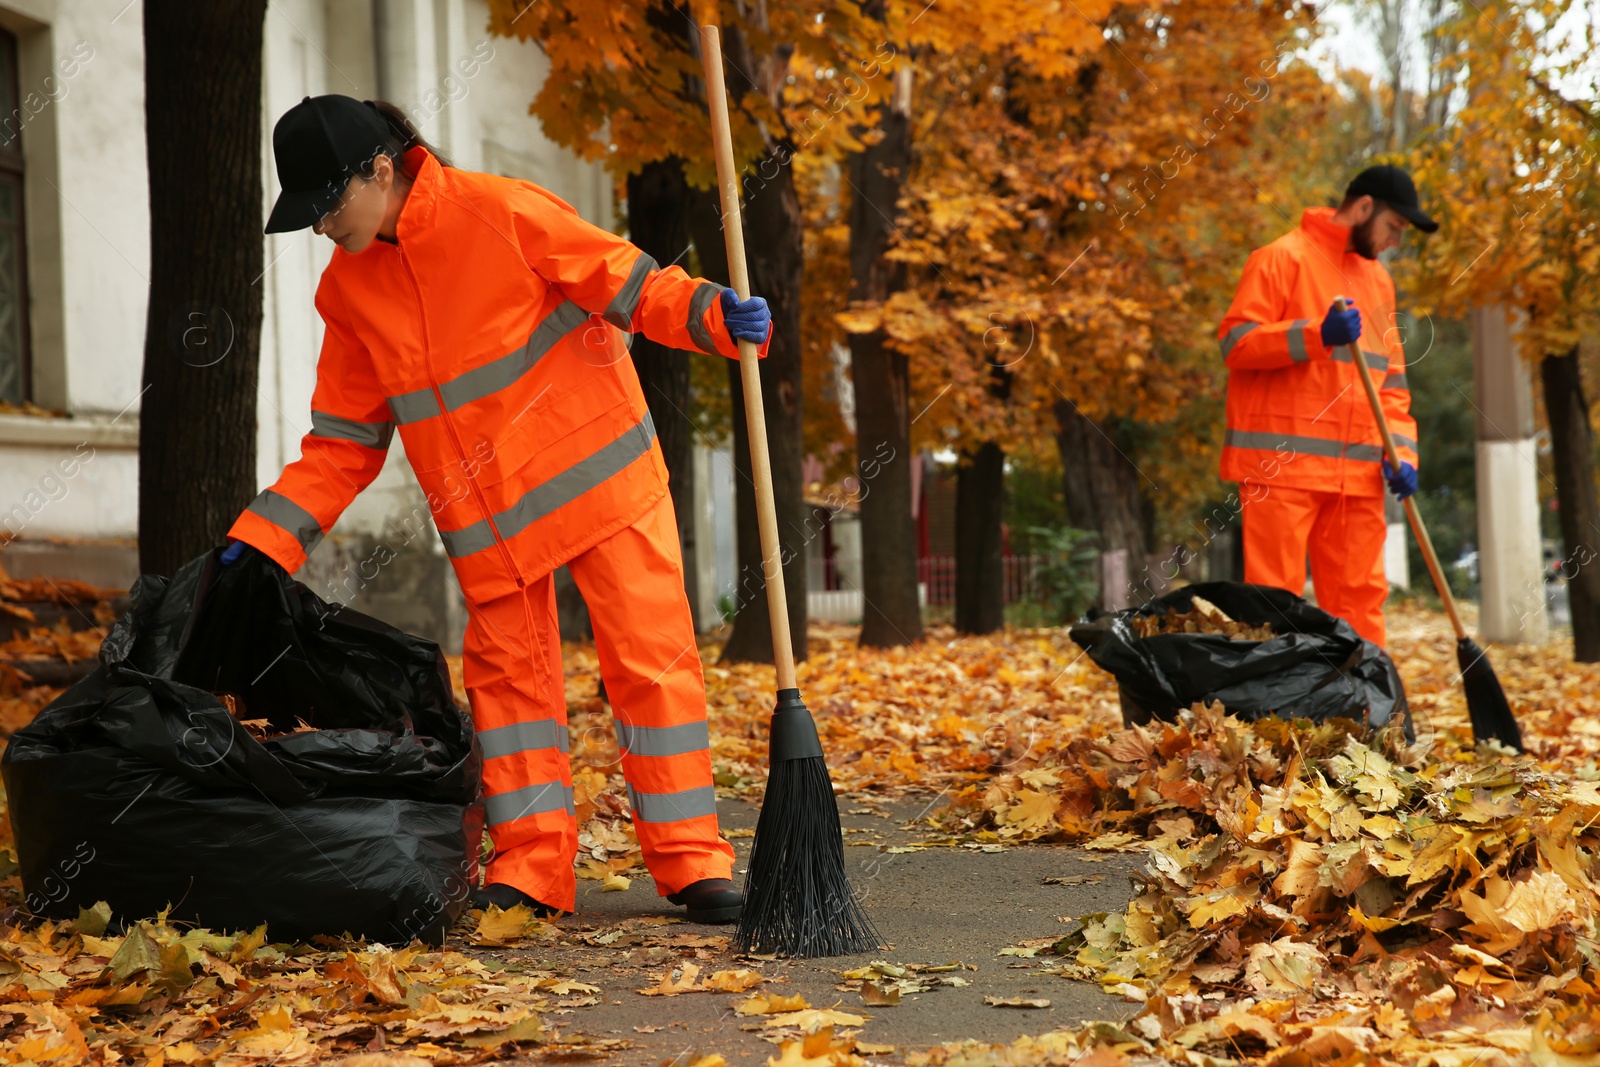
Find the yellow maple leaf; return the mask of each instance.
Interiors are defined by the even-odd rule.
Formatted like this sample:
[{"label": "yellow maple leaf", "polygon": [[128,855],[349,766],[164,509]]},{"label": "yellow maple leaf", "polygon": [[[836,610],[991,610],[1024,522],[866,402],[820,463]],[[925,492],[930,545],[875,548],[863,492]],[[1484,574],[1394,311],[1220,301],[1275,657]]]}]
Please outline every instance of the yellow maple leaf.
[{"label": "yellow maple leaf", "polygon": [[490,946],[506,944],[532,934],[542,933],[548,929],[547,924],[533,916],[532,909],[525,905],[516,905],[506,910],[492,904],[482,915],[473,935],[473,944]]},{"label": "yellow maple leaf", "polygon": [[1527,880],[1514,885],[1502,909],[1505,921],[1519,930],[1530,933],[1544,930],[1556,925],[1575,911],[1576,904],[1564,880],[1556,873],[1539,871],[1531,874]]},{"label": "yellow maple leaf", "polygon": [[753,995],[735,1005],[735,1012],[740,1015],[769,1015],[800,1010],[810,1006],[802,995],[785,996],[767,993]]},{"label": "yellow maple leaf", "polygon": [[1008,826],[1012,826],[1025,833],[1037,832],[1053,825],[1059,801],[1056,795],[1036,789],[1026,788],[1016,793],[1016,802],[999,813],[999,821]]},{"label": "yellow maple leaf", "polygon": [[702,987],[708,991],[723,992],[741,992],[765,981],[765,976],[756,971],[746,969],[717,971],[704,980]]},{"label": "yellow maple leaf", "polygon": [[1247,983],[1259,991],[1286,992],[1308,992],[1321,976],[1326,966],[1326,958],[1315,946],[1288,938],[1281,938],[1270,943],[1258,943],[1250,947],[1245,976]]},{"label": "yellow maple leaf", "polygon": [[788,1041],[780,1045],[781,1055],[767,1058],[767,1067],[835,1067],[837,1062],[831,1050],[817,1056],[807,1055],[803,1041]]},{"label": "yellow maple leaf", "polygon": [[699,967],[695,964],[684,964],[678,980],[673,980],[670,972],[662,975],[656,985],[636,991],[647,996],[669,996],[698,991],[702,988],[698,983]]},{"label": "yellow maple leaf", "polygon": [[1245,913],[1249,908],[1253,894],[1249,896],[1230,890],[1209,894],[1192,905],[1189,914],[1190,925],[1197,929],[1213,923]]},{"label": "yellow maple leaf", "polygon": [[760,1025],[765,1029],[784,1027],[796,1027],[807,1033],[814,1033],[825,1027],[835,1026],[860,1027],[867,1021],[867,1016],[830,1009],[816,1009],[812,1008],[770,1016]]},{"label": "yellow maple leaf", "polygon": [[1350,916],[1357,924],[1370,931],[1377,933],[1383,932],[1403,924],[1406,920],[1396,919],[1378,916],[1369,916],[1357,905],[1352,905],[1349,909]]}]

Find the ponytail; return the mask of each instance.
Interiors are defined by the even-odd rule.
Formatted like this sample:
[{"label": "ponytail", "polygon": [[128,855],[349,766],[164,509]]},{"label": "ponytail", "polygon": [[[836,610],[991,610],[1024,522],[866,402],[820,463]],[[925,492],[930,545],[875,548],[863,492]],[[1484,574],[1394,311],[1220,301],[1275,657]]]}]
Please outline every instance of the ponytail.
[{"label": "ponytail", "polygon": [[425,140],[402,109],[388,101],[380,100],[367,100],[362,102],[372,108],[385,120],[391,134],[391,149],[388,153],[397,170],[404,174],[407,180],[415,180],[416,174],[407,168],[404,156],[411,148],[420,147],[436,158],[442,168],[451,166],[448,160],[432,145]]}]

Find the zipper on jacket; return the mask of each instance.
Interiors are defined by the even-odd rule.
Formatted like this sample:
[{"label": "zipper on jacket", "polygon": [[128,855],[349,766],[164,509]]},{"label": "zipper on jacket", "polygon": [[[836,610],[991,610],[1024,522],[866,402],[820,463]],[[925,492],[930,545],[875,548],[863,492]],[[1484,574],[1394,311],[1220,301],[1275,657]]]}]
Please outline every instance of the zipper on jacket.
[{"label": "zipper on jacket", "polygon": [[[426,314],[419,284],[404,252],[397,243],[396,248],[418,300],[419,317],[423,335],[422,340],[424,356],[432,391],[439,406],[440,416],[455,450],[461,473],[466,476],[464,464],[465,452],[445,404],[431,359],[431,349],[426,332]],[[525,587],[525,581],[498,529],[486,499],[474,477],[467,477],[469,487],[490,529],[504,562],[519,588]]]}]

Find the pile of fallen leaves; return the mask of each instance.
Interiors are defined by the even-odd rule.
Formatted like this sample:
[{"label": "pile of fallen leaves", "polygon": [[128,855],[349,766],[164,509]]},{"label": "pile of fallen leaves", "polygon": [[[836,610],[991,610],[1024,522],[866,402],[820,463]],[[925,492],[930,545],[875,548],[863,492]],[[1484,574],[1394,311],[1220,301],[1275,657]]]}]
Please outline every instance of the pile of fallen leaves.
[{"label": "pile of fallen leaves", "polygon": [[26,578],[13,577],[4,567],[0,565],[0,612],[27,621],[35,621],[36,615],[28,605],[44,603],[90,608],[114,598],[121,591],[98,587],[82,581],[39,576]]},{"label": "pile of fallen leaves", "polygon": [[[44,577],[14,578],[0,565],[0,615],[8,624],[0,633],[11,635],[0,642],[0,738],[5,738],[30,721],[60,690],[41,683],[35,676],[42,664],[59,663],[70,665],[96,656],[105,631],[116,619],[111,603],[117,592],[77,581]],[[38,610],[43,604],[66,609],[53,625],[27,625],[39,623]]]},{"label": "pile of fallen leaves", "polygon": [[1266,641],[1276,636],[1270,625],[1245,623],[1234,619],[1215,605],[1198,596],[1193,596],[1190,610],[1183,612],[1172,609],[1160,614],[1134,615],[1129,619],[1136,635],[1142,638],[1171,633],[1194,634],[1220,634],[1232,640]]},{"label": "pile of fallen leaves", "polygon": [[1363,741],[1349,724],[1298,726],[1271,719],[1249,724],[1200,707],[1172,723],[1138,727],[1075,743],[1048,763],[960,793],[951,817],[1013,838],[1071,839],[1110,834],[1149,853],[1143,890],[1121,914],[1084,916],[1080,930],[1046,945],[1031,943],[1014,954],[1045,958],[1048,973],[1089,980],[1148,1005],[1125,1029],[1126,1050],[1182,1057],[1185,1050],[1299,1063],[1361,1055],[1380,1062],[1415,1063],[1448,1048],[1441,1061],[1499,1063],[1503,1053],[1557,1047],[1581,1021],[1600,1018],[1595,854],[1600,848],[1600,791],[1593,782],[1548,773],[1533,760],[1492,752],[1442,763],[1394,745],[1395,736]]},{"label": "pile of fallen leaves", "polygon": [[252,718],[242,696],[230,693],[217,693],[218,698],[231,717],[237,720],[253,738],[259,741],[265,741],[293,734],[314,731],[315,727],[305,722],[302,718],[296,717],[294,724],[290,729],[284,730],[275,726],[270,718]]},{"label": "pile of fallen leaves", "polygon": [[108,931],[109,910],[100,905],[69,923],[8,924],[0,930],[0,1031],[9,1060],[57,1065],[138,1061],[152,1067],[166,1063],[215,1065],[304,1064],[326,1056],[389,1049],[443,1065],[472,1063],[530,1041],[554,1051],[601,1053],[624,1042],[562,1039],[543,1017],[573,993],[594,994],[596,987],[570,981],[548,970],[418,945],[394,950],[367,944],[270,944],[265,927],[230,935],[171,927],[162,919],[140,922],[121,934]]},{"label": "pile of fallen leaves", "polygon": [[[1600,977],[1596,973],[1600,831],[1600,668],[1570,663],[1570,646],[1490,650],[1530,746],[1527,757],[1472,747],[1449,631],[1437,614],[1404,607],[1391,614],[1391,647],[1411,698],[1418,743],[1362,736],[1342,724],[1242,723],[1200,708],[1175,723],[1123,729],[1114,685],[1061,630],[1009,631],[978,639],[936,629],[916,647],[862,651],[848,627],[814,626],[799,685],[817,721],[840,794],[888,796],[919,789],[955,800],[936,830],[980,850],[1044,840],[1150,853],[1142,891],[1120,914],[1087,916],[1067,937],[1015,947],[1007,954],[1063,979],[1088,979],[1144,1005],[1133,1021],[1060,1031],[1002,1046],[951,1045],[920,1055],[927,1064],[1330,1063],[1583,1063],[1600,1054]],[[145,923],[123,936],[107,932],[92,913],[71,924],[34,923],[11,911],[0,944],[0,1047],[36,1062],[175,1061],[229,1067],[273,1061],[291,1066],[346,1052],[395,1048],[443,1064],[507,1053],[593,995],[559,975],[464,953],[351,945],[281,946]],[[569,647],[567,685],[582,875],[622,889],[639,860],[593,648]],[[717,783],[723,795],[760,796],[774,680],[771,666],[719,665],[711,642],[705,659]],[[636,992],[736,994],[762,1020],[808,1010],[774,994],[745,990],[738,967],[716,968],[726,948],[624,947],[632,936],[606,931],[579,935],[668,966]],[[782,1053],[784,1063],[856,1065],[881,1052],[834,1033],[854,1020],[805,1015]],[[953,983],[960,975],[876,962],[845,977],[862,996],[887,1005],[904,991]],[[557,938],[556,928],[514,912],[477,917],[471,945],[535,945]],[[0,672],[0,715],[27,712]]]}]

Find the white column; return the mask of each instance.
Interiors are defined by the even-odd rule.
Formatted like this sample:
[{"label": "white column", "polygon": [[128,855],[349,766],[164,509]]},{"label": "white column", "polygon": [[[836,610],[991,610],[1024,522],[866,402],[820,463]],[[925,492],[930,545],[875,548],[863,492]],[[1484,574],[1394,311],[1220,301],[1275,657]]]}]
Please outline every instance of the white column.
[{"label": "white column", "polygon": [[690,542],[691,551],[684,560],[688,594],[697,629],[703,632],[714,628],[721,623],[717,603],[714,521],[713,465],[711,451],[700,444],[691,444],[692,480],[692,505],[694,534]]},{"label": "white column", "polygon": [[433,0],[377,0],[374,11],[379,91],[383,97],[406,110],[424,138],[446,150],[438,111],[417,106],[424,94],[439,83],[437,30],[439,25]]},{"label": "white column", "polygon": [[1530,370],[1518,352],[1515,327],[1503,307],[1481,307],[1471,312],[1475,402],[1477,409],[1476,475],[1481,595],[1479,630],[1483,641],[1542,644],[1547,635],[1543,565],[1538,506],[1538,471],[1535,447]]},{"label": "white column", "polygon": [[1387,528],[1384,550],[1385,571],[1389,587],[1406,588],[1410,587],[1407,530],[1407,525],[1402,504],[1390,494],[1385,494],[1385,512]]}]

